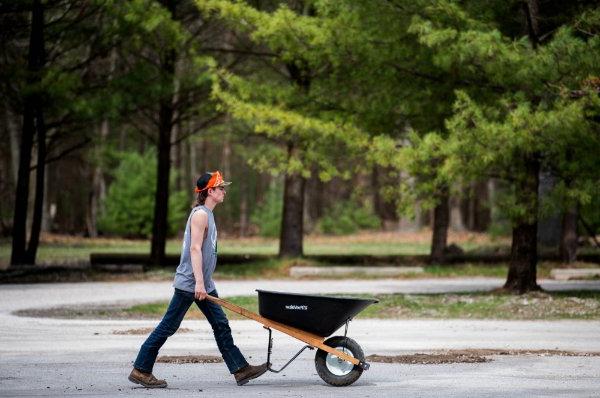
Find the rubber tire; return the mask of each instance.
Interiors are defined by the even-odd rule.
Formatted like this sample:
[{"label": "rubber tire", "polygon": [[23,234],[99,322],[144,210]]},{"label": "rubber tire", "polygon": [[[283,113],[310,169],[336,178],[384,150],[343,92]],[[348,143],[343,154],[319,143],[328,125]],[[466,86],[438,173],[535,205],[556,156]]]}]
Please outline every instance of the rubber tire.
[{"label": "rubber tire", "polygon": [[[330,372],[326,365],[327,352],[320,349],[318,349],[315,356],[315,364],[316,370],[321,379],[330,385],[338,387],[350,385],[360,378],[363,371],[361,367],[354,365],[353,369],[347,375],[341,376],[336,375]],[[335,336],[324,341],[324,344],[332,347],[343,347],[351,351],[352,355],[353,356],[361,361],[364,361],[364,354],[357,342],[350,338],[341,336]]]}]

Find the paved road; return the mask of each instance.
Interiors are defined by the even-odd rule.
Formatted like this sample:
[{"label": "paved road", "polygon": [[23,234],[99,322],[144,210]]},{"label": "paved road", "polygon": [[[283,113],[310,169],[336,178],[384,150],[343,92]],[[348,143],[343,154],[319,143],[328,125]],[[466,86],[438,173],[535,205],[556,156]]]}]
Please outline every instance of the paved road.
[{"label": "paved road", "polygon": [[[169,298],[172,290],[168,282],[139,283],[100,283],[0,285],[0,396],[53,396],[74,395],[97,396],[193,396],[230,397],[243,391],[245,398],[270,396],[309,397],[339,395],[342,391],[325,385],[315,373],[312,353],[305,353],[281,374],[269,374],[244,387],[236,387],[223,364],[199,364],[187,365],[157,364],[154,372],[170,381],[168,390],[152,391],[136,388],[126,380],[132,360],[145,335],[118,335],[113,332],[156,325],[154,321],[105,320],[100,321],[47,319],[16,317],[10,312],[21,309],[81,304],[146,301]],[[494,356],[492,362],[472,364],[428,365],[373,364],[357,383],[342,390],[346,397],[446,396],[450,397],[561,396],[593,397],[600,391],[600,357],[523,356]],[[397,354],[456,348],[551,349],[600,352],[600,321],[374,320],[357,320],[352,322],[349,334],[359,342],[366,354]],[[484,278],[420,280],[224,281],[217,283],[222,296],[252,294],[255,288],[309,293],[316,292],[386,293],[401,292],[446,292],[488,290],[500,286],[504,280]],[[212,335],[204,321],[184,321],[182,326],[191,329],[191,333],[179,333],[172,337],[161,351],[161,355],[218,354]],[[266,356],[266,333],[258,323],[250,321],[231,321],[236,343],[253,363],[261,362]],[[301,347],[300,342],[275,332],[274,364],[279,367]],[[542,281],[542,286],[549,290],[589,289],[600,290],[599,281],[573,282]]]}]

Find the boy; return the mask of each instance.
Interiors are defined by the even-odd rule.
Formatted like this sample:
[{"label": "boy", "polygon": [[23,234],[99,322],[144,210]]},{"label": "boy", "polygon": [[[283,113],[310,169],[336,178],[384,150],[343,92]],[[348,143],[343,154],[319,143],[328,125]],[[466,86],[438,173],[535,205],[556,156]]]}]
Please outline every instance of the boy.
[{"label": "boy", "polygon": [[167,386],[166,381],[158,379],[151,373],[159,350],[169,337],[177,331],[187,311],[193,302],[199,307],[212,327],[217,345],[230,372],[240,386],[265,373],[268,367],[267,363],[257,366],[249,365],[233,340],[227,318],[220,306],[204,299],[209,295],[218,297],[212,277],[217,261],[217,230],[213,215],[214,208],[225,199],[226,187],[232,182],[224,182],[220,171],[206,173],[197,180],[196,187],[197,199],[188,219],[184,235],[180,264],[177,269],[173,284],[175,291],[169,306],[161,322],[142,345],[129,378],[132,382],[148,388],[163,388]]}]

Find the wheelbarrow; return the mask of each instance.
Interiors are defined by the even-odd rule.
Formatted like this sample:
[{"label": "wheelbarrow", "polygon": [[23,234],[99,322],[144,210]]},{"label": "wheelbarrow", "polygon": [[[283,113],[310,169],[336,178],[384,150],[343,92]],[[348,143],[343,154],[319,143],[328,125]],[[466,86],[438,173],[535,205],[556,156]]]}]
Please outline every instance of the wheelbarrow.
[{"label": "wheelbarrow", "polygon": [[[207,295],[208,300],[245,317],[261,323],[268,332],[267,362],[269,372],[280,373],[306,349],[317,349],[315,356],[316,371],[323,381],[334,386],[347,386],[358,380],[364,370],[369,370],[369,364],[365,362],[364,354],[359,344],[347,336],[349,321],[367,306],[379,302],[373,299],[343,298],[339,297],[308,295],[258,290],[259,314],[253,312],[222,299]],[[283,367],[277,370],[272,368],[270,360],[273,346],[272,328],[306,343]],[[344,336],[328,337],[345,324]]]}]

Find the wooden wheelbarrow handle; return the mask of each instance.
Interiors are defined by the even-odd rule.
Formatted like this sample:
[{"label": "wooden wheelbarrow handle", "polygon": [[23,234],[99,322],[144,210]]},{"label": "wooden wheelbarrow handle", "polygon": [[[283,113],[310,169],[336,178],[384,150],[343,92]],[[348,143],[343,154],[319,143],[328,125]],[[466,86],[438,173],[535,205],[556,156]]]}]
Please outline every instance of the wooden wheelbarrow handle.
[{"label": "wooden wheelbarrow handle", "polygon": [[368,368],[368,364],[362,362],[358,359],[324,344],[324,338],[310,333],[266,318],[244,308],[222,299],[208,295],[206,299],[229,310],[245,317],[256,321],[264,325],[264,327],[274,329],[302,341],[308,345],[325,351],[339,358],[364,368]]}]

